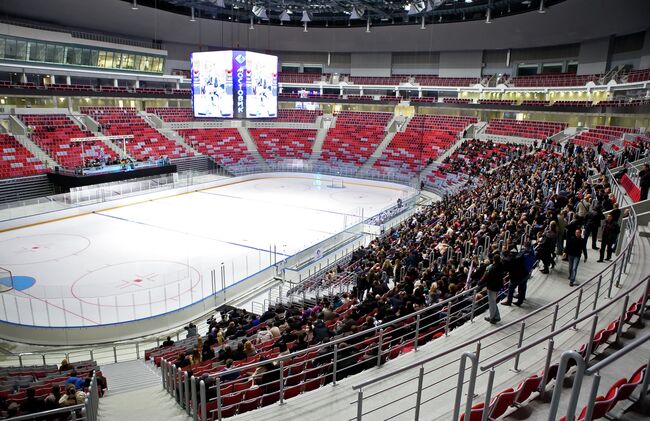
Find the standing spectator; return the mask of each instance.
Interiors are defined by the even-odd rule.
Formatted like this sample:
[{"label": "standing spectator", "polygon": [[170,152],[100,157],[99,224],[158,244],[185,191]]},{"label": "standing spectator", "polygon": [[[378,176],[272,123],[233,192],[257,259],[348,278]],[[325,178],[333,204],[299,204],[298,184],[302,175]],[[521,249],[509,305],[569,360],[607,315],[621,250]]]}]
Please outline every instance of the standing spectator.
[{"label": "standing spectator", "polygon": [[552,220],[547,230],[542,233],[539,240],[538,251],[538,259],[542,261],[544,267],[540,272],[545,274],[549,274],[549,266],[555,268],[555,263],[553,254],[556,248],[557,234],[557,223]]},{"label": "standing spectator", "polygon": [[504,269],[509,273],[509,284],[507,300],[501,304],[508,306],[512,304],[515,288],[518,292],[516,306],[521,306],[525,299],[526,290],[529,273],[526,268],[525,257],[526,249],[522,249],[518,254],[514,249],[503,260]]},{"label": "standing spectator", "polygon": [[198,336],[198,331],[196,325],[190,322],[188,326],[184,327],[184,328],[187,332],[187,336],[185,337],[189,338]]},{"label": "standing spectator", "polygon": [[569,274],[570,286],[577,285],[576,279],[577,275],[577,271],[581,255],[584,254],[585,263],[587,260],[586,240],[582,236],[582,231],[579,227],[575,232],[575,235],[569,238],[566,245],[565,250],[568,257],[569,265]]},{"label": "standing spectator", "polygon": [[606,221],[603,227],[603,231],[601,241],[600,257],[598,262],[602,262],[605,255],[605,249],[607,249],[607,255],[606,260],[611,260],[612,253],[614,250],[614,244],[616,243],[618,236],[620,232],[620,226],[614,218],[610,212],[607,217]]},{"label": "standing spectator", "polygon": [[648,199],[648,192],[650,188],[650,164],[645,163],[641,171],[639,171],[640,187],[641,192],[640,197],[640,201]]},{"label": "standing spectator", "polygon": [[568,211],[564,210],[558,214],[557,219],[557,234],[556,253],[558,256],[562,256],[564,252],[564,246],[565,236],[567,224],[567,212]]},{"label": "standing spectator", "polygon": [[599,204],[595,206],[592,206],[586,218],[584,235],[584,239],[586,242],[591,235],[591,248],[594,250],[598,250],[597,243],[597,236],[599,228],[600,228],[601,222],[605,218],[602,211],[602,208]]},{"label": "standing spectator", "polygon": [[492,263],[487,269],[485,274],[480,282],[486,286],[487,290],[489,309],[489,317],[484,318],[492,324],[494,324],[500,321],[500,315],[497,303],[498,293],[501,288],[503,288],[503,280],[505,273],[499,254],[492,257]]}]

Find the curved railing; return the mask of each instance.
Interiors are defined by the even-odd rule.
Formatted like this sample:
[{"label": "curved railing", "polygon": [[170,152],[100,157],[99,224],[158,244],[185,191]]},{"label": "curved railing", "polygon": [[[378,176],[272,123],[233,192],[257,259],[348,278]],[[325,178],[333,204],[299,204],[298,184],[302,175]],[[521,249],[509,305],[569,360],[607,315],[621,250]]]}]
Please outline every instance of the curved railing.
[{"label": "curved railing", "polygon": [[[595,309],[600,300],[611,298],[614,287],[620,287],[622,273],[627,272],[637,234],[637,223],[635,209],[630,207],[623,228],[627,235],[615,260],[607,265],[604,269],[563,296],[533,311],[518,319],[438,353],[401,368],[356,384],[352,387],[357,393],[357,420],[361,419],[387,407],[392,404],[400,402],[398,413],[387,417],[382,413],[382,417],[389,418],[410,413],[418,414],[421,405],[444,401],[452,391],[458,389],[449,380],[456,376],[441,378],[436,377],[436,373],[442,372],[451,365],[459,362],[460,358],[447,361],[443,359],[464,349],[475,346],[482,359],[493,358],[502,355],[503,351],[513,347],[521,347],[525,340],[535,340],[542,332],[555,330],[556,326],[563,326],[574,321],[589,308]],[[394,399],[395,387],[407,385],[418,385],[414,391]],[[606,172],[619,203],[623,200],[623,193],[609,171]],[[435,389],[440,393],[431,397],[421,395],[429,389]],[[411,397],[413,406],[405,408],[404,399]],[[374,408],[367,408],[372,403],[379,403]],[[487,344],[483,343],[491,338],[497,338]],[[518,358],[513,369],[518,370]],[[512,331],[514,326],[519,326],[518,331]],[[371,394],[365,393],[369,388],[373,390]],[[397,379],[401,375],[408,380]],[[382,386],[384,381],[391,386]],[[437,363],[432,369],[432,363]],[[474,394],[471,389],[469,395]]]},{"label": "curved railing", "polygon": [[[617,258],[596,275],[581,284],[578,288],[516,320],[405,367],[357,384],[352,387],[358,394],[358,418],[377,416],[376,412],[398,402],[404,408],[404,399],[417,398],[417,404],[385,418],[396,417],[415,410],[423,403],[417,391],[396,396],[396,387],[420,381],[420,390],[424,379],[429,374],[425,388],[439,387],[446,390],[431,400],[446,399],[445,395],[453,390],[453,375],[441,378],[437,375],[460,360],[443,360],[470,346],[476,346],[484,357],[500,355],[504,348],[520,346],[525,340],[533,340],[543,332],[576,320],[587,308],[595,308],[600,300],[611,297],[614,287],[618,287],[631,259],[637,229],[635,209],[630,208],[630,213],[624,220],[624,238]],[[285,376],[291,376],[290,367],[318,356],[325,364],[310,381],[336,384],[339,379],[355,372],[344,361],[364,355],[363,362],[356,361],[351,367],[365,368],[382,365],[386,359],[403,352],[415,351],[424,343],[450,332],[455,327],[466,322],[473,322],[476,314],[486,310],[486,298],[477,295],[478,287],[473,287],[466,292],[388,323],[325,344],[258,362],[240,365],[236,369],[242,373],[252,372],[259,367],[273,364],[278,372],[277,389],[262,395],[262,399],[274,400],[277,392],[277,400],[283,402],[286,396],[293,396],[293,389],[285,385]],[[204,421],[213,410],[215,418],[221,419],[222,411],[230,410],[222,401],[221,390],[232,385],[220,379],[226,374],[211,366],[206,371],[210,372],[208,381],[197,383],[170,362],[163,360],[161,364],[164,386],[170,394],[174,395],[189,413],[199,414]],[[347,344],[364,344],[350,353]],[[387,380],[388,387],[378,389],[373,386]],[[424,365],[437,361],[434,368],[424,371]],[[376,408],[368,409],[370,401],[380,403]],[[363,391],[373,387],[372,394],[364,396]],[[509,332],[513,326],[522,326],[516,332]],[[396,379],[401,374],[405,374],[406,380]],[[309,387],[305,376],[304,390]],[[348,349],[343,356],[341,348]],[[197,380],[201,369],[195,372]],[[414,370],[420,369],[419,376]]]}]

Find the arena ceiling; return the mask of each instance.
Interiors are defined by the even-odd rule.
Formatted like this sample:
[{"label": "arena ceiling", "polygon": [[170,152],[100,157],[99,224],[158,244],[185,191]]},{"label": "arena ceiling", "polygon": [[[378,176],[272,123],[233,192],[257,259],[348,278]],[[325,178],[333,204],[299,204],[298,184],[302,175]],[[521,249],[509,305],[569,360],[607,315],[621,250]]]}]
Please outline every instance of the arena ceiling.
[{"label": "arena ceiling", "polygon": [[132,8],[151,7],[196,18],[241,22],[252,20],[257,24],[299,26],[307,22],[310,26],[329,27],[365,26],[370,22],[373,26],[384,25],[394,25],[437,24],[477,20],[489,20],[529,12],[545,12],[547,8],[566,0],[427,0],[423,1],[401,0],[382,1],[377,0],[204,0],[122,0],[132,4]]}]

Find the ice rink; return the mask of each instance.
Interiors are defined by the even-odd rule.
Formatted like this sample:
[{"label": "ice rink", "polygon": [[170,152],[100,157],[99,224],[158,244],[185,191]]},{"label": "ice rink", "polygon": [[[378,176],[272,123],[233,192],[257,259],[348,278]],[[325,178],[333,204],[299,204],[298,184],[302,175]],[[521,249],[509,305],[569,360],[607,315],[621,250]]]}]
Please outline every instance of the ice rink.
[{"label": "ice rink", "polygon": [[271,265],[272,259],[269,249],[275,249],[280,260],[328,238],[361,220],[360,215],[371,216],[415,192],[406,187],[347,179],[333,188],[330,178],[305,175],[237,181],[224,186],[120,207],[0,233],[0,266],[13,272],[14,290],[0,294],[0,317],[8,322],[40,326],[89,326],[128,321],[157,315],[186,306],[221,289],[221,283],[214,288],[209,274],[212,269],[220,270],[222,261],[228,286]]}]

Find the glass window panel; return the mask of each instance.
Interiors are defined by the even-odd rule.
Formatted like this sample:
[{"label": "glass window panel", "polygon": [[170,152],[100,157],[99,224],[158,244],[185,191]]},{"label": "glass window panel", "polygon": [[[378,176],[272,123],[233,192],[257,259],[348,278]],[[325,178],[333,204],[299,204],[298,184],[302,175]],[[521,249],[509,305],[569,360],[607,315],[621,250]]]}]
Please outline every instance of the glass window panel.
[{"label": "glass window panel", "polygon": [[44,62],[45,60],[46,48],[46,44],[42,43],[30,42],[29,57],[29,61]]},{"label": "glass window panel", "polygon": [[81,54],[81,60],[80,64],[84,66],[90,66],[91,64],[91,50],[89,49],[82,49]]},{"label": "glass window panel", "polygon": [[98,61],[99,51],[94,49],[92,50],[91,51],[91,60],[90,65],[94,67],[98,65]]},{"label": "glass window panel", "polygon": [[65,48],[61,45],[56,45],[55,48],[55,53],[54,62],[59,63],[63,63],[64,61]]},{"label": "glass window panel", "polygon": [[16,40],[11,39],[7,39],[6,41],[5,52],[5,58],[10,59],[15,59],[16,57]]},{"label": "glass window panel", "polygon": [[111,67],[116,68],[121,68],[122,58],[122,54],[117,52],[114,53],[113,66]]},{"label": "glass window panel", "polygon": [[140,70],[141,63],[141,59],[143,57],[139,55],[135,55],[134,69],[136,70]]},{"label": "glass window panel", "polygon": [[27,61],[27,42],[25,41],[19,41],[21,40],[17,41],[16,58],[18,60]]},{"label": "glass window panel", "polygon": [[5,56],[5,38],[0,38],[0,58],[4,58]]},{"label": "glass window panel", "polygon": [[45,49],[45,60],[43,61],[50,62],[57,62],[56,57],[57,54],[56,49],[58,47],[52,44],[46,44]]},{"label": "glass window panel", "polygon": [[107,51],[106,53],[106,57],[104,67],[107,68],[112,68],[113,66],[113,52]]},{"label": "glass window panel", "polygon": [[99,50],[98,55],[97,67],[103,68],[106,67],[106,51],[100,51]]},{"label": "glass window panel", "polygon": [[135,60],[135,55],[131,54],[130,53],[127,57],[127,62],[125,66],[124,67],[131,70],[135,69],[135,64],[134,66]]}]

